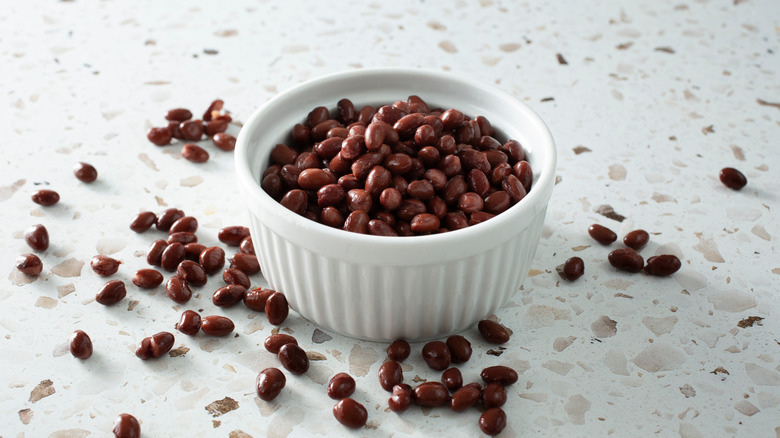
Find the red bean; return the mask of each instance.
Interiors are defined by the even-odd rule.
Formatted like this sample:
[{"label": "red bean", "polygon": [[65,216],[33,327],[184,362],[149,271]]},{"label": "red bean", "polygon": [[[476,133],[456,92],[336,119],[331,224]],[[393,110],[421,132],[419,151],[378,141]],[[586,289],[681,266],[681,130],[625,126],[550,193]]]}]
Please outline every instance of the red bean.
[{"label": "red bean", "polygon": [[79,162],[74,166],[73,171],[77,179],[85,183],[90,183],[96,180],[98,175],[95,167],[88,163],[83,162]]},{"label": "red bean", "polygon": [[184,245],[185,253],[185,259],[190,260],[194,262],[198,262],[200,255],[206,248],[206,246],[202,244],[196,242],[192,242]]},{"label": "red bean", "polygon": [[220,99],[215,99],[211,103],[207,109],[204,113],[202,119],[206,121],[210,121],[214,119],[215,115],[218,115],[223,108],[224,104],[224,101]]},{"label": "red bean", "polygon": [[422,351],[423,358],[430,368],[439,371],[445,370],[450,366],[451,360],[451,354],[446,344],[441,341],[432,341],[425,344]]},{"label": "red bean", "polygon": [[392,394],[388,401],[388,407],[393,411],[399,413],[407,410],[411,406],[413,399],[413,392],[411,387],[407,384],[400,384],[394,386],[392,389]]},{"label": "red bean", "polygon": [[139,438],[141,435],[140,425],[137,419],[133,416],[124,412],[118,416],[114,422],[112,430],[115,438]]},{"label": "red bean", "polygon": [[624,236],[623,241],[626,246],[635,250],[638,250],[643,247],[648,243],[649,239],[649,234],[644,230],[639,229],[631,231]]},{"label": "red bean", "polygon": [[185,140],[196,141],[200,141],[202,138],[204,132],[203,128],[203,124],[201,120],[189,120],[179,123],[179,130],[181,134]]},{"label": "red bean", "polygon": [[163,282],[164,278],[162,274],[156,270],[152,269],[139,269],[135,274],[132,279],[133,284],[140,288],[145,289],[152,289],[158,286]]},{"label": "red bean", "polygon": [[195,336],[200,329],[201,325],[201,316],[196,312],[192,310],[185,310],[182,314],[178,323],[176,326],[177,330],[187,335],[191,336]]},{"label": "red bean", "polygon": [[484,206],[483,210],[488,213],[495,215],[499,214],[507,210],[511,205],[511,199],[508,193],[502,190],[500,190],[492,193],[485,198],[484,202]]},{"label": "red bean", "polygon": [[270,352],[274,354],[278,354],[281,347],[287,344],[293,344],[298,345],[297,340],[293,336],[281,333],[277,333],[269,336],[265,339],[264,344],[265,349]]},{"label": "red bean", "polygon": [[305,351],[296,344],[288,343],[281,346],[278,353],[278,359],[285,369],[296,375],[304,374],[309,369],[309,360]]},{"label": "red bean", "polygon": [[556,267],[556,269],[560,277],[568,281],[573,281],[581,277],[584,273],[584,263],[582,259],[578,257],[572,257],[568,259],[563,265]]},{"label": "red bean", "polygon": [[501,188],[509,195],[512,202],[516,203],[522,200],[527,194],[526,190],[518,178],[514,175],[508,175],[501,183]]},{"label": "red bean", "polygon": [[204,124],[204,132],[208,137],[212,137],[217,134],[225,132],[227,129],[229,124],[228,120],[224,119],[216,119],[211,121]]},{"label": "red bean", "polygon": [[436,230],[440,227],[440,223],[439,219],[435,215],[428,213],[421,213],[413,217],[410,224],[412,231],[416,233],[428,233],[432,232]]},{"label": "red bean", "polygon": [[604,245],[608,245],[613,242],[617,239],[617,235],[610,229],[598,224],[593,224],[588,228],[588,232],[593,239],[600,243]]},{"label": "red bean", "polygon": [[271,401],[277,397],[285,386],[286,382],[286,379],[283,373],[277,368],[266,368],[259,373],[256,380],[256,389],[259,398],[265,401]]},{"label": "red bean", "polygon": [[482,392],[480,388],[468,385],[460,388],[451,395],[450,402],[450,408],[456,412],[461,412],[473,406],[481,398]]},{"label": "red bean", "polygon": [[168,332],[160,332],[150,337],[144,338],[136,349],[136,356],[143,360],[147,360],[153,358],[159,358],[170,351],[175,341],[174,335]]},{"label": "red bean", "polygon": [[458,369],[453,367],[454,368],[449,368],[444,371],[441,376],[441,381],[447,388],[451,392],[458,390],[463,384],[462,372]]},{"label": "red bean", "polygon": [[301,215],[305,212],[308,200],[308,197],[305,191],[299,189],[295,189],[286,193],[282,198],[280,202],[282,205],[295,213]]},{"label": "red bean", "polygon": [[111,280],[103,285],[96,295],[96,301],[100,304],[108,306],[115,304],[122,300],[126,295],[126,287],[123,281],[117,280]]},{"label": "red bean", "polygon": [[108,256],[101,255],[97,255],[92,258],[90,264],[93,271],[97,274],[101,276],[108,276],[112,275],[116,273],[121,262],[115,259]]},{"label": "red bean", "polygon": [[253,275],[257,273],[261,270],[259,263],[256,256],[252,254],[240,253],[236,253],[231,260],[230,268],[235,268],[243,272],[248,275]]},{"label": "red bean", "polygon": [[340,372],[335,375],[330,379],[327,390],[328,396],[333,399],[338,400],[346,398],[352,395],[356,388],[356,383],[353,377],[346,373]]},{"label": "red bean", "polygon": [[244,296],[243,301],[246,307],[252,310],[260,312],[264,312],[267,300],[275,291],[269,289],[265,289],[259,286],[259,288],[248,290]]},{"label": "red bean", "polygon": [[510,163],[514,164],[525,159],[525,153],[520,143],[516,140],[510,139],[505,144],[501,146],[500,150],[505,153],[508,157]]},{"label": "red bean", "polygon": [[218,234],[218,239],[229,246],[239,246],[242,240],[247,237],[250,236],[250,232],[249,228],[242,226],[229,226],[221,229]]},{"label": "red bean", "polygon": [[207,248],[200,253],[199,262],[205,271],[207,275],[212,275],[222,269],[225,263],[225,253],[222,248],[214,246]]},{"label": "red bean", "polygon": [[343,425],[350,428],[360,428],[366,425],[367,419],[367,412],[364,406],[351,398],[344,398],[336,403],[333,408],[333,415]]},{"label": "red bean", "polygon": [[162,252],[160,258],[160,266],[165,270],[172,273],[184,259],[185,252],[184,249],[184,245],[178,242],[172,242],[165,247]]},{"label": "red bean", "polygon": [[410,344],[406,340],[402,339],[397,339],[390,344],[386,350],[388,358],[394,361],[400,362],[405,360],[409,356],[411,349]]},{"label": "red bean", "polygon": [[414,388],[414,401],[417,405],[425,407],[433,407],[445,405],[449,403],[449,393],[446,387],[441,382],[432,382],[423,383]]},{"label": "red bean", "polygon": [[345,98],[338,101],[337,106],[337,112],[338,114],[337,119],[342,123],[347,124],[351,123],[355,121],[357,116],[357,112],[354,105],[350,100]]},{"label": "red bean", "polygon": [[234,284],[221,287],[214,292],[212,296],[212,301],[215,306],[222,307],[229,307],[243,300],[246,293],[246,289],[243,285]]},{"label": "red bean", "polygon": [[453,363],[463,363],[468,361],[472,354],[472,348],[470,342],[464,337],[460,335],[453,335],[446,339],[446,344],[451,354],[451,359]]},{"label": "red bean", "polygon": [[42,224],[36,224],[27,229],[24,234],[24,238],[27,244],[35,251],[45,251],[49,246],[49,235],[47,229]]},{"label": "red bean", "polygon": [[168,231],[169,234],[172,234],[180,232],[184,232],[195,233],[198,228],[198,223],[197,219],[191,216],[183,216],[172,223]]},{"label": "red bean", "polygon": [[499,434],[506,426],[506,420],[507,422],[505,411],[498,407],[488,409],[482,413],[479,419],[479,426],[483,433],[491,436]]},{"label": "red bean", "polygon": [[347,231],[365,234],[368,232],[368,223],[370,220],[368,215],[365,211],[361,210],[357,210],[350,213],[346,219],[344,223],[343,229]]},{"label": "red bean", "polygon": [[166,241],[170,244],[176,242],[181,244],[186,245],[190,243],[197,243],[197,237],[194,233],[186,232],[177,232],[169,234],[168,238]]},{"label": "red bean", "polygon": [[531,186],[532,182],[533,176],[532,170],[529,163],[525,160],[521,160],[513,166],[513,171],[514,175],[518,178],[523,185],[526,191],[530,191]]},{"label": "red bean", "polygon": [[201,331],[208,335],[218,337],[223,337],[233,332],[235,325],[229,318],[223,316],[211,315],[202,318],[201,325]]},{"label": "red bean", "polygon": [[506,386],[513,384],[518,381],[518,375],[516,371],[510,367],[498,365],[485,368],[482,370],[480,375],[483,381],[487,383],[497,383],[501,385]]},{"label": "red bean", "polygon": [[133,220],[130,224],[130,229],[138,233],[148,230],[151,226],[156,224],[157,219],[157,215],[153,212],[149,211],[145,211],[138,214]]},{"label": "red bean", "polygon": [[373,219],[368,222],[368,233],[373,235],[384,236],[396,236],[398,235],[394,228],[386,222],[382,220],[377,219]]},{"label": "red bean", "polygon": [[220,149],[224,151],[232,151],[235,149],[236,139],[233,135],[223,132],[215,134],[212,138],[212,141],[215,146]]},{"label": "red bean", "polygon": [[182,210],[174,208],[169,208],[157,215],[156,226],[157,230],[168,232],[173,223],[179,219],[185,216],[185,214]]},{"label": "red bean", "polygon": [[227,268],[223,273],[223,281],[227,284],[238,284],[248,289],[251,285],[249,277],[243,272],[235,268]]},{"label": "red bean", "polygon": [[239,250],[240,252],[245,254],[256,255],[254,247],[252,238],[251,236],[247,236],[247,237],[243,239],[239,245]]},{"label": "red bean", "polygon": [[270,323],[274,325],[281,325],[286,319],[289,312],[289,307],[285,295],[279,292],[274,292],[267,298],[265,305],[265,312]]},{"label": "red bean", "polygon": [[658,256],[650,257],[647,261],[647,263],[644,269],[647,274],[655,276],[668,276],[676,272],[680,269],[681,265],[679,258],[674,255],[660,255]]},{"label": "red bean", "polygon": [[88,359],[93,353],[93,345],[91,340],[87,333],[81,330],[76,330],[71,336],[69,340],[69,350],[74,357],[84,360]]},{"label": "red bean", "polygon": [[379,382],[383,389],[387,391],[392,391],[393,387],[403,382],[403,372],[400,364],[392,359],[383,363],[380,367],[378,373]]},{"label": "red bean", "polygon": [[60,201],[60,197],[58,193],[52,190],[46,189],[42,189],[35,192],[32,196],[32,201],[39,205],[46,206],[50,206],[55,204]]},{"label": "red bean", "polygon": [[172,276],[166,284],[166,292],[169,298],[178,303],[186,303],[192,296],[192,291],[187,282],[182,278],[178,276]]},{"label": "red bean", "polygon": [[722,169],[719,174],[719,179],[725,186],[734,190],[740,190],[747,184],[747,180],[744,174],[738,170],[734,168],[727,167]]},{"label": "red bean", "polygon": [[486,408],[491,408],[502,407],[505,403],[507,399],[507,392],[501,384],[493,382],[494,383],[488,383],[482,391],[482,398],[481,396],[482,405]]},{"label": "red bean", "polygon": [[510,333],[506,327],[494,321],[488,320],[483,320],[478,323],[478,330],[482,337],[488,342],[495,344],[502,344],[507,342],[510,337]]},{"label": "red bean", "polygon": [[164,146],[170,144],[172,137],[171,131],[166,127],[151,127],[147,132],[147,139],[154,144],[158,146]]},{"label": "red bean", "polygon": [[641,271],[644,265],[644,260],[641,255],[640,255],[630,248],[619,249],[614,250],[608,254],[608,260],[611,265],[616,268],[623,271],[634,273]]},{"label": "red bean", "polygon": [[199,146],[195,144],[191,143],[187,143],[182,146],[181,153],[182,157],[192,162],[197,163],[203,163],[208,162],[209,156],[208,152]]},{"label": "red bean", "polygon": [[190,119],[194,116],[188,109],[184,108],[175,108],[168,111],[165,117],[166,120],[172,121],[176,121],[180,122],[185,121]]}]

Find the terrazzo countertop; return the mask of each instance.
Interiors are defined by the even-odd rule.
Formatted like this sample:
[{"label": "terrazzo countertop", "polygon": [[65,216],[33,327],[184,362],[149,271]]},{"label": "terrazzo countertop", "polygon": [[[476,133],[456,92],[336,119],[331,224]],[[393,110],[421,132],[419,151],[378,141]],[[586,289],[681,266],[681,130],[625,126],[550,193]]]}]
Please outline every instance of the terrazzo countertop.
[{"label": "terrazzo countertop", "polygon": [[[201,165],[181,159],[179,146],[157,147],[145,140],[146,129],[162,125],[168,108],[189,107],[197,116],[214,98],[222,98],[235,123],[228,130],[237,135],[241,122],[270,97],[300,82],[331,72],[379,66],[410,66],[445,71],[494,84],[529,104],[548,124],[558,146],[558,178],[533,266],[521,290],[494,317],[514,332],[503,350],[482,340],[474,327],[462,334],[473,343],[473,359],[460,366],[466,381],[475,381],[484,366],[509,365],[519,371],[520,380],[508,388],[508,424],[501,436],[780,437],[780,228],[777,222],[780,156],[780,9],[776,0],[734,0],[500,2],[490,1],[301,2],[6,1],[0,19],[0,111],[3,170],[0,179],[0,264],[4,272],[0,286],[0,437],[106,437],[118,413],[130,412],[140,420],[143,436],[480,436],[477,408],[458,414],[446,408],[412,408],[400,415],[387,409],[387,396],[376,379],[387,345],[355,340],[324,331],[292,312],[280,329],[295,336],[313,360],[308,374],[291,377],[278,399],[265,403],[255,396],[255,378],[261,369],[279,364],[261,345],[275,327],[243,306],[220,310],[210,303],[211,292],[223,284],[217,275],[185,306],[174,305],[161,287],[146,293],[128,282],[136,270],[146,267],[145,251],[157,233],[133,234],[127,227],[138,211],[177,207],[200,219],[199,240],[213,246],[222,227],[249,223],[233,179],[233,155],[203,141],[212,159]],[[616,271],[605,259],[611,249],[594,242],[585,231],[592,222],[610,227],[621,236],[632,229],[645,228],[652,236],[642,255],[672,253],[682,259],[682,269],[667,279]],[[355,398],[368,409],[368,426],[352,432],[334,421],[325,388],[331,375],[344,371],[357,378]],[[182,336],[173,327],[184,307],[228,316],[236,322],[235,336],[221,339]],[[111,308],[94,303],[95,293],[106,280],[92,273],[88,261],[98,253],[123,261],[115,278],[128,283],[128,297]],[[13,269],[17,255],[30,252],[23,231],[37,222],[48,227],[52,245],[40,255],[45,268],[39,277],[27,277]],[[166,329],[177,335],[173,353],[153,361],[138,361],[133,352],[142,338]],[[406,383],[440,378],[420,358],[421,344],[412,344],[412,356],[403,364]],[[95,355],[83,362],[68,354],[67,339],[76,328],[91,334]],[[575,254],[585,261],[585,276],[574,282],[561,281],[554,268]],[[741,192],[727,189],[717,178],[722,167],[738,167],[749,181]],[[92,185],[75,180],[71,167],[81,160],[95,165],[100,175]],[[58,191],[62,200],[52,208],[35,205],[29,196],[42,186]]]}]

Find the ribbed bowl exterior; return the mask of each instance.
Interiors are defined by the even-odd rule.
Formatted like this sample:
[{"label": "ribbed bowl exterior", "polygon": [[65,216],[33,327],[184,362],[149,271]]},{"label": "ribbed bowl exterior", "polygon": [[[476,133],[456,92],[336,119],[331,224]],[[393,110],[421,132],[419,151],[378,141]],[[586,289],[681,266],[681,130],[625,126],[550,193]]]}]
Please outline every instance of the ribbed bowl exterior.
[{"label": "ribbed bowl exterior", "polygon": [[[391,341],[395,339],[424,340],[462,331],[481,318],[496,311],[518,290],[525,279],[536,250],[545,214],[544,210],[534,218],[529,226],[502,244],[482,253],[444,263],[424,264],[413,266],[372,265],[348,262],[325,254],[318,254],[275,233],[256,216],[252,215],[253,238],[264,276],[273,290],[284,291],[290,305],[305,318],[315,322],[324,328],[352,337],[377,341]],[[378,290],[386,291],[381,297],[374,294]]]}]

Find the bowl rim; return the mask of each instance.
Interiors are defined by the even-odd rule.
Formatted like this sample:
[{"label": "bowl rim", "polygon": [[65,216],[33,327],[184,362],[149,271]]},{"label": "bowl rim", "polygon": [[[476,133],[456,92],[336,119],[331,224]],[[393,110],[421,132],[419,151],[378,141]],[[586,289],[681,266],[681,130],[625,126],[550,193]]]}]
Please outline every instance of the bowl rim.
[{"label": "bowl rim", "polygon": [[[376,67],[341,71],[320,76],[295,85],[275,95],[255,110],[243,125],[237,138],[234,154],[236,179],[245,197],[244,201],[255,203],[303,232],[316,233],[318,237],[339,245],[356,245],[360,247],[370,245],[377,251],[387,250],[393,252],[401,248],[408,250],[419,249],[423,251],[433,245],[486,238],[498,228],[510,226],[509,222],[517,222],[519,217],[546,209],[554,185],[557,154],[553,137],[543,120],[529,107],[516,97],[497,87],[472,79],[445,72],[407,67]],[[398,238],[348,232],[321,224],[290,211],[268,195],[253,176],[249,158],[252,135],[258,124],[280,104],[287,99],[305,95],[335,81],[349,81],[353,79],[371,77],[380,78],[389,75],[400,75],[438,80],[474,89],[510,104],[523,114],[524,118],[533,125],[536,133],[543,141],[537,146],[547,156],[540,169],[533,165],[535,176],[540,175],[524,199],[487,221],[462,229],[436,234]],[[519,232],[525,228],[516,223]]]}]

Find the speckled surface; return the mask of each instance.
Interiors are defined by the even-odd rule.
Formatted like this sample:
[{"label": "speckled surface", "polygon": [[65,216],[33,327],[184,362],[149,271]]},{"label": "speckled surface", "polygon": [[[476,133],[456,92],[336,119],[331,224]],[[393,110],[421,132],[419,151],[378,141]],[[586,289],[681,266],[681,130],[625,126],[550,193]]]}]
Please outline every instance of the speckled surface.
[{"label": "speckled surface", "polygon": [[[260,345],[273,328],[263,315],[243,308],[215,309],[209,294],[223,282],[215,276],[185,307],[173,304],[162,289],[144,292],[128,283],[135,271],[146,266],[144,252],[157,233],[134,234],[126,227],[137,212],[175,206],[200,219],[199,240],[212,245],[221,226],[246,224],[247,217],[231,178],[232,156],[204,142],[212,158],[200,166],[181,159],[178,146],[158,148],[144,139],[147,127],[160,125],[168,108],[188,107],[198,114],[218,96],[239,123],[272,95],[304,80],[335,71],[374,66],[413,66],[448,71],[496,84],[532,106],[547,122],[559,146],[558,182],[535,261],[523,288],[495,317],[515,332],[503,351],[483,342],[474,328],[463,333],[474,345],[474,357],[461,367],[466,381],[476,380],[484,366],[503,364],[516,368],[521,379],[508,390],[509,424],[501,436],[780,436],[780,275],[777,168],[780,164],[780,10],[773,0],[601,2],[598,6],[573,2],[360,2],[338,7],[323,2],[95,2],[81,1],[8,2],[0,19],[0,118],[3,122],[0,192],[3,279],[0,283],[0,437],[105,436],[118,413],[129,412],[139,418],[144,436],[341,436],[348,432],[333,419],[325,387],[331,375],[346,370],[358,380],[355,398],[368,408],[368,426],[356,436],[479,436],[477,408],[458,415],[445,408],[416,408],[399,415],[386,409],[387,396],[375,378],[386,346],[328,334],[293,314],[283,325],[315,359],[307,375],[293,377],[275,402],[262,402],[253,393],[258,371],[279,362]],[[597,221],[622,234],[639,227],[652,234],[643,256],[672,252],[680,257],[684,267],[670,279],[616,272],[605,260],[609,250],[589,238],[585,229]],[[184,307],[233,318],[238,336],[224,339],[190,338],[172,330]],[[127,298],[111,308],[94,303],[94,294],[105,281],[90,271],[89,259],[106,253],[124,262],[114,278],[128,281]],[[45,271],[35,280],[15,272],[15,256],[30,251],[21,235],[36,222],[47,226],[53,245],[41,255]],[[176,333],[175,355],[143,363],[132,354],[139,340],[164,329]],[[67,338],[76,327],[90,333],[96,350],[92,358],[82,363],[67,352]],[[406,382],[439,379],[420,357],[417,343],[404,367]],[[554,267],[575,254],[585,259],[586,275],[572,284],[561,281]],[[749,184],[737,193],[718,181],[718,170],[727,166],[740,168]],[[74,179],[70,167],[80,160],[96,165],[100,179],[89,186]],[[30,193],[43,186],[59,191],[62,201],[46,209],[30,202]],[[626,218],[621,223],[603,216],[605,205]]]}]

